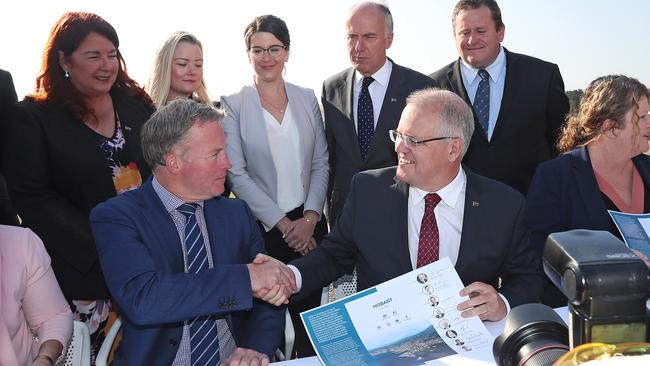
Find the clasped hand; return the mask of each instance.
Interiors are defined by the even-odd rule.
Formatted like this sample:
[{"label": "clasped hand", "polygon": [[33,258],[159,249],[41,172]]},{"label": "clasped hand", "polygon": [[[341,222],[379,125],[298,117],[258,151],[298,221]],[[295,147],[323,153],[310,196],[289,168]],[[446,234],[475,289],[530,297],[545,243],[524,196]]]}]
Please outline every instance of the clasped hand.
[{"label": "clasped hand", "polygon": [[249,271],[253,296],[277,306],[288,303],[288,299],[296,289],[296,283],[294,274],[285,264],[269,256],[262,254],[257,254],[253,262],[247,265]]}]

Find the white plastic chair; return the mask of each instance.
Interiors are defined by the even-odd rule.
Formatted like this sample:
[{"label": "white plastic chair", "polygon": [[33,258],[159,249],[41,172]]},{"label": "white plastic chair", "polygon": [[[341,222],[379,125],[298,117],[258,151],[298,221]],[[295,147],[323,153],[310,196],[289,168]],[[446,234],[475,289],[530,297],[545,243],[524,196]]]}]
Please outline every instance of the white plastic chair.
[{"label": "white plastic chair", "polygon": [[101,346],[97,354],[95,362],[95,366],[107,366],[107,363],[110,352],[121,327],[122,323],[121,318],[119,317],[114,321]]},{"label": "white plastic chair", "polygon": [[73,321],[73,334],[66,348],[65,356],[63,359],[63,365],[68,366],[90,366],[90,358],[91,350],[90,333],[88,328],[85,323],[78,321]]},{"label": "white plastic chair", "polygon": [[275,355],[278,361],[283,361],[288,360],[291,356],[295,340],[295,331],[291,317],[287,308],[285,313],[285,317],[286,321],[285,323],[284,342],[284,351],[278,348]]}]

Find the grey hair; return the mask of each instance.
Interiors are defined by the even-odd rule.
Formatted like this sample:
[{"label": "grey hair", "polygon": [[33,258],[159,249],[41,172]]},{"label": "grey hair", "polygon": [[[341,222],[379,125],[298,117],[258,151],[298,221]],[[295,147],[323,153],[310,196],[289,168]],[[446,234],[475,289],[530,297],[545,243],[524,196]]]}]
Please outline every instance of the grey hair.
[{"label": "grey hair", "polygon": [[141,142],[143,157],[153,172],[160,166],[165,166],[165,155],[174,149],[178,144],[184,140],[191,127],[196,124],[213,123],[218,123],[224,118],[225,114],[223,110],[188,99],[183,98],[174,100],[156,111],[143,126],[141,132]]},{"label": "grey hair", "polygon": [[365,7],[373,7],[380,11],[384,15],[385,31],[385,37],[392,33],[393,33],[393,29],[394,25],[392,14],[387,4],[383,1],[379,2],[371,1],[365,1],[367,2],[362,2],[355,5],[350,10]]},{"label": "grey hair", "polygon": [[475,125],[472,110],[466,102],[454,93],[449,91],[436,88],[429,88],[413,92],[407,99],[407,105],[413,105],[417,107],[426,109],[432,113],[438,115],[438,121],[435,133],[439,136],[457,137],[463,139],[463,149],[461,159],[463,158],[469,146],[474,130]]}]

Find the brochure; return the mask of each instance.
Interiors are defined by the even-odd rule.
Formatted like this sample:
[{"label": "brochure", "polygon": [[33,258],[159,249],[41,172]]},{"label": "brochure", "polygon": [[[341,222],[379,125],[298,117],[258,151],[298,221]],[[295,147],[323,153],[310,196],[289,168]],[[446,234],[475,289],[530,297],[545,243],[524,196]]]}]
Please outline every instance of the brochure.
[{"label": "brochure", "polygon": [[616,211],[608,210],[609,213],[617,227],[623,238],[625,243],[632,249],[638,250],[648,257],[650,258],[650,239],[649,235],[650,231],[650,214],[629,214]]},{"label": "brochure", "polygon": [[494,339],[478,317],[462,318],[456,306],[469,298],[457,295],[464,286],[448,257],[438,261],[351,296],[302,313],[301,315],[311,341],[322,364],[341,366],[384,365],[389,366],[424,365],[443,365],[466,364],[471,357],[472,365],[493,365],[494,361],[491,350]]}]

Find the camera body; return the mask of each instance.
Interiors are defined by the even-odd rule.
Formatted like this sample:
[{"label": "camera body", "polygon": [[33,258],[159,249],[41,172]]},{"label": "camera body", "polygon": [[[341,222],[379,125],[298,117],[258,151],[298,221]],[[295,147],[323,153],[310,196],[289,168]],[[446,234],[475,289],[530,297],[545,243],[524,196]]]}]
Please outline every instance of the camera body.
[{"label": "camera body", "polygon": [[649,319],[646,302],[650,295],[650,271],[643,261],[634,254],[626,245],[613,235],[607,231],[573,230],[549,235],[546,242],[543,259],[544,270],[553,283],[563,292],[568,299],[569,324],[570,334],[569,338],[571,348],[590,342],[614,343],[631,342],[644,342],[648,339]]}]

